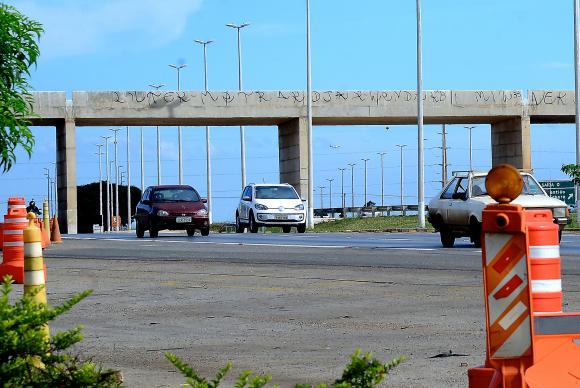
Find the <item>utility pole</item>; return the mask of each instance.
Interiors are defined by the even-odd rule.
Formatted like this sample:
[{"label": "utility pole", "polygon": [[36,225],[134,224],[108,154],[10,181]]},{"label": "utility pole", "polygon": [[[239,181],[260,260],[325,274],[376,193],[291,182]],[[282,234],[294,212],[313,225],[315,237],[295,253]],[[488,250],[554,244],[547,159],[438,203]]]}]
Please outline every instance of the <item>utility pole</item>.
[{"label": "utility pole", "polygon": [[425,218],[424,179],[424,161],[423,116],[423,91],[422,68],[422,51],[421,8],[420,0],[416,0],[417,30],[417,101],[418,123],[418,211],[419,227],[424,228],[425,226]]},{"label": "utility pole", "polygon": [[309,227],[314,228],[313,207],[314,196],[313,192],[314,178],[313,147],[313,137],[312,86],[311,61],[311,31],[310,8],[310,0],[306,0],[306,80],[307,120],[308,159],[308,182],[309,188],[308,197],[309,201],[308,218]]},{"label": "utility pole", "polygon": [[[161,158],[160,151],[161,153],[160,136],[160,130],[158,125],[156,126],[157,151],[157,185],[161,185]],[[163,84],[149,84],[149,86],[153,88],[157,91],[164,86],[166,85]]]},{"label": "utility pole", "polygon": [[371,159],[361,159],[364,163],[364,202],[363,207],[366,207],[367,205],[367,162]]},{"label": "utility pole", "polygon": [[[211,164],[210,127],[206,125],[206,172],[207,194],[207,202],[208,218],[210,225],[212,222],[212,212],[213,208],[212,199],[212,187]],[[196,43],[203,45],[204,67],[204,88],[207,93],[208,89],[208,85],[207,62],[207,45],[212,43],[212,40],[204,41],[199,40],[195,40]]]},{"label": "utility pole", "polygon": [[119,199],[118,194],[119,186],[122,185],[122,180],[123,174],[122,170],[121,170],[123,166],[118,164],[117,169],[117,176],[119,177],[116,189],[116,199],[117,209],[116,213],[118,221],[117,224],[116,230],[119,231],[121,230],[122,222],[122,218],[119,206]]},{"label": "utility pole", "polygon": [[108,145],[108,140],[112,136],[101,136],[105,141],[105,158],[106,180],[107,200],[106,215],[107,219],[106,228],[104,223],[103,225],[104,231],[107,232],[111,230],[110,215],[110,205],[111,201],[110,190],[110,170],[109,166]]},{"label": "utility pole", "polygon": [[[576,165],[580,165],[580,29],[579,25],[580,13],[580,0],[574,0],[574,57],[575,79],[575,113],[576,157]],[[576,201],[575,206],[576,219],[578,223],[578,214],[580,203],[580,187],[577,183],[575,186]]]},{"label": "utility pole", "polygon": [[346,206],[345,202],[344,183],[344,170],[345,172],[346,168],[339,168],[339,169],[341,172],[341,200],[342,208],[343,210]]},{"label": "utility pole", "polygon": [[[118,164],[118,149],[117,132],[122,129],[115,129],[111,128],[110,130],[114,132],[114,154],[115,176],[115,205],[114,214],[117,218],[119,215],[119,193],[118,189],[119,185]],[[115,230],[119,232],[119,226],[117,222]]]},{"label": "utility pole", "polygon": [[[44,168],[45,172],[45,176],[47,177],[47,198],[48,204],[49,204],[48,208],[49,210],[50,208],[51,197],[51,193],[50,174],[50,169],[48,168]],[[50,217],[50,215],[49,215],[49,219]],[[50,211],[50,210],[49,211],[50,214]]]},{"label": "utility pole", "polygon": [[387,153],[385,152],[379,152],[378,155],[380,155],[381,163],[381,206],[384,206],[384,155]]},{"label": "utility pole", "polygon": [[54,185],[53,189],[54,197],[54,213],[57,218],[58,218],[58,186],[57,184],[58,180],[57,163],[55,162],[51,162],[51,164],[54,164]]},{"label": "utility pole", "polygon": [[[242,58],[241,41],[241,37],[240,30],[250,25],[249,23],[244,23],[237,25],[229,22],[226,26],[237,30],[237,42],[238,64],[238,81],[239,91],[242,91]],[[243,191],[246,185],[246,169],[245,146],[245,139],[244,126],[240,125],[240,146],[241,168],[241,185]]]},{"label": "utility pole", "polygon": [[469,130],[469,171],[473,171],[472,160],[472,129],[476,127],[474,126],[465,126],[463,127]]},{"label": "utility pole", "polygon": [[103,145],[101,144],[97,144],[98,150],[97,154],[99,158],[99,212],[101,224],[101,233],[103,233],[103,229],[104,225],[103,220],[103,209],[102,204],[103,200],[102,185],[102,154],[103,156],[102,149]]},{"label": "utility pole", "polygon": [[111,221],[109,229],[110,231],[114,231],[114,229],[112,225],[113,223],[113,219],[115,219],[115,223],[117,222],[116,221],[114,213],[114,190],[115,190],[114,186],[115,186],[112,180],[113,170],[115,169],[115,165],[114,160],[113,160],[109,162],[109,170],[111,174],[111,178],[110,191],[108,195],[110,199],[110,204],[109,202],[110,207]]},{"label": "utility pole", "polygon": [[404,177],[403,170],[404,172],[403,163],[403,149],[408,145],[395,145],[400,148],[400,197],[401,215],[403,215],[403,205],[404,201],[403,186],[403,175]]},{"label": "utility pole", "polygon": [[129,126],[127,126],[127,135],[126,139],[127,143],[127,218],[127,230],[131,230],[131,192],[130,194],[131,185],[130,150],[130,133]]},{"label": "utility pole", "polygon": [[[178,126],[178,179],[179,185],[182,185],[183,178],[182,161],[182,133],[181,126]],[[169,64],[169,68],[170,67],[174,68],[177,72],[177,91],[179,95],[180,89],[180,70],[186,67],[188,65],[184,64],[179,65]]]},{"label": "utility pole", "polygon": [[446,134],[446,126],[444,123],[442,126],[442,158],[442,188],[444,187],[447,182],[447,155]]}]

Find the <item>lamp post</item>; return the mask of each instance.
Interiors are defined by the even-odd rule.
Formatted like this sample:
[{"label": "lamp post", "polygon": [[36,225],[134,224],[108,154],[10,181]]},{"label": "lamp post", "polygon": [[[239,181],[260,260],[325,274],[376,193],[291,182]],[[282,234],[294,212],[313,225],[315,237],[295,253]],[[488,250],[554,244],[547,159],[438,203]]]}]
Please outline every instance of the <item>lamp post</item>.
[{"label": "lamp post", "polygon": [[385,152],[379,152],[378,155],[380,155],[381,163],[381,206],[384,206],[384,155],[387,153]]},{"label": "lamp post", "polygon": [[[178,181],[180,186],[183,180],[182,159],[182,133],[181,126],[178,126]],[[175,69],[177,73],[177,91],[179,94],[180,88],[180,70],[186,67],[186,64],[177,65],[173,64],[169,64],[169,66]]]},{"label": "lamp post", "polygon": [[107,221],[107,226],[105,229],[105,224],[103,224],[104,231],[110,231],[111,226],[110,219],[111,221],[110,214],[110,202],[111,200],[109,184],[110,186],[110,170],[109,166],[108,145],[108,140],[112,136],[101,136],[105,141],[105,159],[106,179],[107,201],[106,213]]},{"label": "lamp post", "polygon": [[[119,193],[118,188],[119,184],[118,165],[118,149],[117,132],[122,129],[116,129],[112,128],[110,129],[114,134],[114,154],[115,176],[115,191],[114,195],[115,197],[115,203],[114,214],[117,218],[119,215]],[[119,227],[118,222],[114,230],[119,231]]]},{"label": "lamp post", "polygon": [[[114,230],[113,225],[112,227],[114,216],[115,218],[114,211],[114,185],[113,180],[110,185],[110,190],[108,194],[108,195],[110,199],[109,207],[110,205],[111,222],[109,227],[109,231],[113,231]],[[109,162],[109,170],[111,175],[111,179],[112,181],[113,170],[115,169],[115,165],[114,160]],[[116,225],[116,220],[115,223]]]},{"label": "lamp post", "polygon": [[116,226],[116,230],[120,232],[120,228],[122,225],[122,218],[119,207],[119,198],[118,194],[119,190],[119,185],[122,185],[122,180],[123,174],[121,170],[123,166],[118,164],[116,172],[116,176],[120,178],[117,180],[116,191],[116,212],[117,220],[120,222],[117,222]]},{"label": "lamp post", "polygon": [[361,159],[364,163],[364,202],[363,207],[367,206],[367,162],[371,159]]},{"label": "lamp post", "polygon": [[50,163],[54,165],[54,184],[53,188],[54,198],[54,213],[57,218],[58,218],[58,190],[57,183],[58,179],[57,164],[56,162],[52,162]]},{"label": "lamp post", "polygon": [[[345,172],[346,168],[339,168],[339,169],[341,172],[341,200],[342,208],[344,209],[346,205],[345,202],[344,183],[344,170]],[[343,211],[344,213],[344,210]],[[344,217],[344,214],[343,215]]]},{"label": "lamp post", "polygon": [[[156,127],[156,132],[157,138],[156,136],[157,144],[157,185],[161,185],[161,159],[160,154],[161,150],[160,139],[160,130],[158,124]],[[149,84],[149,86],[153,88],[157,91],[164,86],[166,85],[163,84]]]},{"label": "lamp post", "polygon": [[[45,172],[45,176],[47,177],[47,194],[48,210],[49,208],[50,210],[51,194],[50,173],[50,169],[48,168],[44,168]],[[49,209],[49,213],[50,213],[50,211]]]},{"label": "lamp post", "polygon": [[[580,29],[579,25],[580,15],[580,4],[579,0],[574,0],[574,57],[575,79],[575,112],[576,146],[576,165],[580,165]],[[575,206],[576,218],[578,222],[578,214],[580,202],[580,187],[577,183],[575,186],[576,201]]]},{"label": "lamp post", "polygon": [[420,0],[416,0],[417,33],[417,95],[418,117],[418,210],[419,226],[424,229],[425,225],[425,218],[424,179],[424,166],[423,121],[423,107],[422,62],[422,43],[421,20],[421,7]]},{"label": "lamp post", "polygon": [[[242,79],[242,62],[241,39],[241,35],[240,33],[241,29],[246,27],[250,25],[249,23],[244,23],[237,25],[229,22],[226,26],[237,30],[237,41],[238,63],[238,81],[239,91],[242,91],[243,84]],[[245,141],[244,126],[240,125],[240,144],[241,166],[241,185],[243,191],[246,185],[246,170],[245,147]]]},{"label": "lamp post", "polygon": [[354,208],[355,197],[354,194],[354,166],[357,164],[353,163],[350,163],[348,164],[351,168],[351,208]]},{"label": "lamp post", "polygon": [[144,182],[145,173],[144,170],[144,152],[143,131],[143,127],[140,127],[140,152],[141,172],[141,192],[143,192],[145,183]]},{"label": "lamp post", "polygon": [[463,127],[469,130],[469,171],[471,171],[473,170],[472,161],[472,129],[476,127],[474,126],[465,126]]},{"label": "lamp post", "polygon": [[[322,211],[323,208],[324,210],[323,201],[323,188],[324,190],[325,186],[319,186],[320,194],[321,211]],[[321,212],[321,216],[323,213]]]},{"label": "lamp post", "polygon": [[126,137],[127,146],[126,144],[127,160],[127,218],[127,230],[131,230],[131,194],[130,196],[131,180],[130,147],[130,133],[129,126],[126,127],[127,132]]},{"label": "lamp post", "polygon": [[334,180],[334,178],[328,178],[330,179],[326,179],[329,183],[329,207],[331,210],[331,214],[333,217],[332,204],[332,183]]},{"label": "lamp post", "polygon": [[444,188],[447,182],[447,155],[446,134],[446,126],[444,123],[442,126],[442,133],[441,131],[442,139],[442,188]]},{"label": "lamp post", "polygon": [[401,216],[403,213],[403,205],[404,201],[403,186],[403,178],[404,174],[403,173],[404,169],[403,168],[403,149],[408,145],[396,145],[400,150],[400,196]]},{"label": "lamp post", "polygon": [[103,199],[102,192],[102,154],[103,156],[102,149],[103,145],[101,144],[97,144],[98,150],[97,154],[99,158],[99,212],[101,224],[101,232],[102,234],[104,225],[103,221],[103,212],[102,203]]},{"label": "lamp post", "polygon": [[313,148],[312,108],[312,87],[311,64],[311,42],[310,9],[310,0],[306,0],[306,71],[307,91],[306,95],[307,103],[307,120],[308,130],[307,134],[308,144],[308,185],[309,189],[308,196],[309,200],[308,221],[310,223],[310,227],[314,227],[314,217],[312,204],[314,200],[313,188],[314,180]]},{"label": "lamp post", "polygon": [[[206,165],[207,187],[207,200],[208,218],[210,225],[212,222],[212,189],[211,166],[211,159],[210,130],[209,126],[206,126]],[[195,40],[196,43],[203,45],[204,67],[204,86],[206,93],[208,90],[207,63],[207,45],[212,43],[212,40],[204,41],[199,40]]]}]

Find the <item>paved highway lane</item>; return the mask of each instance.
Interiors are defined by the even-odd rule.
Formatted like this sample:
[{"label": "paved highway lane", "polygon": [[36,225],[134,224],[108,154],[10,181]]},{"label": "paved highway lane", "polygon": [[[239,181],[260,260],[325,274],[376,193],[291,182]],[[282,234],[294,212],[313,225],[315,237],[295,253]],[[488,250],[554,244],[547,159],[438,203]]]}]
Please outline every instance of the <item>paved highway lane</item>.
[{"label": "paved highway lane", "polygon": [[[211,376],[229,360],[235,365],[233,376],[247,368],[272,374],[275,382],[286,388],[298,382],[328,382],[337,377],[354,349],[370,350],[383,359],[405,354],[409,359],[388,377],[388,387],[465,387],[467,367],[480,365],[484,359],[484,313],[482,291],[481,252],[463,239],[454,249],[441,248],[437,234],[430,233],[258,234],[215,234],[190,238],[180,233],[164,234],[157,239],[137,239],[131,234],[119,234],[66,236],[63,244],[50,247],[45,252],[48,275],[47,291],[50,303],[56,304],[87,288],[95,289],[93,294],[50,327],[56,332],[77,324],[85,324],[85,340],[78,348],[82,354],[123,371],[128,386],[179,386],[183,381],[163,357],[164,351],[172,351],[183,357],[206,376]],[[566,234],[563,241],[564,271],[563,281],[565,310],[580,311],[580,236]],[[451,351],[456,357],[433,357]]]}]

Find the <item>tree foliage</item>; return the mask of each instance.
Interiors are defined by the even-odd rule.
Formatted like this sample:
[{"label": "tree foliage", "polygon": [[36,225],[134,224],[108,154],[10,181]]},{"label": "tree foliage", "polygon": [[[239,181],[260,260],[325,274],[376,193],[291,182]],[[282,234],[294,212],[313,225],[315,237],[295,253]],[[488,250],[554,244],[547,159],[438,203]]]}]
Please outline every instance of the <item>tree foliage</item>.
[{"label": "tree foliage", "polygon": [[0,2],[0,167],[4,172],[8,171],[16,160],[16,148],[20,145],[30,157],[34,143],[33,134],[28,127],[30,123],[28,119],[33,115],[32,106],[33,98],[29,90],[28,78],[30,74],[30,68],[36,64],[39,53],[37,41],[43,31],[42,25],[20,13],[13,7]]},{"label": "tree foliage", "polygon": [[567,165],[562,165],[561,170],[570,177],[573,181],[575,185],[580,185],[580,165],[572,164],[565,164]]},{"label": "tree foliage", "polygon": [[48,323],[67,311],[91,293],[90,290],[79,294],[59,306],[52,308],[34,301],[29,294],[12,304],[9,297],[12,290],[10,277],[6,277],[0,287],[0,386],[7,387],[116,387],[121,385],[119,372],[112,370],[104,370],[91,361],[81,361],[78,357],[63,352],[68,348],[82,340],[81,327],[58,333],[47,340],[45,328]]}]

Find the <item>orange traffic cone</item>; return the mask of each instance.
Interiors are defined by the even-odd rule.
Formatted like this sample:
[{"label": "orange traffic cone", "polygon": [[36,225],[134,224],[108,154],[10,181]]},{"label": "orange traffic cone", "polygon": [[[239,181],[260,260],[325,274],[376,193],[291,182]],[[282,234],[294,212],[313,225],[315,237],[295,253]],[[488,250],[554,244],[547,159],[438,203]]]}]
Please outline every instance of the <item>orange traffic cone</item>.
[{"label": "orange traffic cone", "polygon": [[56,216],[57,215],[55,215],[52,220],[51,240],[52,242],[57,244],[62,242],[58,220]]},{"label": "orange traffic cone", "polygon": [[38,219],[35,220],[37,221],[35,221],[38,227],[40,228],[41,232],[42,239],[41,240],[42,249],[45,249],[47,246],[47,236],[44,230],[44,225],[42,221]]}]

